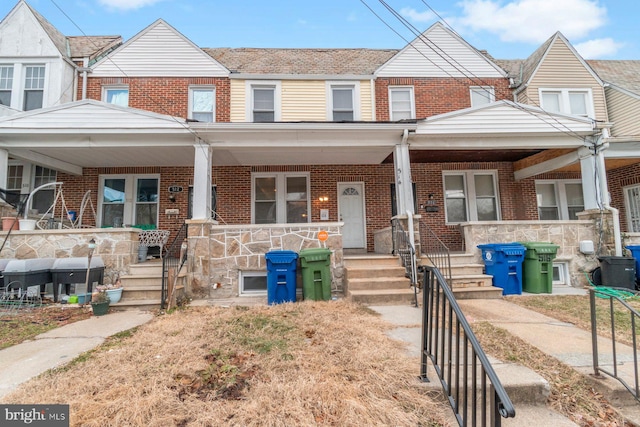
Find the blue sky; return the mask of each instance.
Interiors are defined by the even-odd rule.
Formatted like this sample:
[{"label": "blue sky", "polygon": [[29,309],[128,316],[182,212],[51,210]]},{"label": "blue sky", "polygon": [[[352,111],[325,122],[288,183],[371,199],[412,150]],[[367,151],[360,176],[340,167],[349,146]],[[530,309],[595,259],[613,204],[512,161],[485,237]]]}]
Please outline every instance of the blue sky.
[{"label": "blue sky", "polygon": [[[200,47],[272,47],[401,48],[415,36],[377,0],[324,0],[318,1],[288,0],[257,1],[235,0],[27,0],[30,4],[66,35],[121,35],[127,40],[161,17]],[[498,59],[525,58],[555,32],[560,30],[586,59],[640,59],[640,32],[637,21],[640,16],[640,2],[633,0],[462,0],[458,1],[386,0],[387,4],[422,32],[441,17],[474,47],[487,50]],[[0,16],[4,17],[18,0],[1,0]],[[367,5],[383,18],[384,23],[370,11]],[[388,25],[403,36],[396,34]]]}]

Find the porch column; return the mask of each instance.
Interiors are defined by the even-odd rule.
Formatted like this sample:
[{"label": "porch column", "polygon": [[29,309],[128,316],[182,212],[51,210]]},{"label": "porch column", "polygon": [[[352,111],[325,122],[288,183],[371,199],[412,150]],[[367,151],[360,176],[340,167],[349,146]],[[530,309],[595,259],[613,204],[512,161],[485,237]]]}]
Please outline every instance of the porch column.
[{"label": "porch column", "polygon": [[408,210],[414,214],[414,204],[412,187],[411,170],[409,151],[409,146],[407,143],[408,132],[406,129],[402,141],[394,147],[394,156],[395,186],[397,205],[397,211],[398,215],[404,215]]},{"label": "porch column", "polygon": [[0,149],[0,188],[5,189],[7,188],[8,162],[8,151],[4,149]]},{"label": "porch column", "polygon": [[211,218],[211,193],[212,171],[212,151],[211,147],[203,142],[194,144],[194,169],[193,204],[192,219],[207,219]]},{"label": "porch column", "polygon": [[581,167],[581,175],[585,210],[594,209],[601,209],[605,206],[609,206],[609,193],[603,157],[601,152],[604,148],[601,144],[595,143],[590,147],[581,147],[578,151]]}]

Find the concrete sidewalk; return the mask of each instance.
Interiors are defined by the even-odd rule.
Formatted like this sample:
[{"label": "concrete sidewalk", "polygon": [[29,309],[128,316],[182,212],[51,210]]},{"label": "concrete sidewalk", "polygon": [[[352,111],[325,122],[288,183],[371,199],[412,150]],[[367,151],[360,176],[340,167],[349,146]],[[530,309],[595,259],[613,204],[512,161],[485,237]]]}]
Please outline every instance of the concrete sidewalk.
[{"label": "concrete sidewalk", "polygon": [[[540,350],[593,379],[598,391],[604,394],[626,419],[635,425],[640,425],[640,405],[619,382],[609,377],[593,378],[591,334],[590,332],[500,299],[488,300],[462,300],[458,302],[470,323],[485,321],[504,329]],[[538,427],[547,426],[576,425],[557,414],[539,412],[536,407],[544,406],[549,387],[546,383],[547,392],[540,389],[540,382],[548,383],[542,377],[527,368],[503,362],[490,357],[491,362],[513,401],[517,412],[516,419],[503,421],[503,425],[534,425]],[[388,333],[393,338],[405,341],[407,345],[407,351],[410,356],[420,357],[422,309],[409,306],[373,306],[372,309],[381,314],[384,319],[398,327]],[[618,373],[626,377],[628,383],[633,385],[633,353],[631,347],[617,344]],[[601,366],[612,370],[611,340],[600,337],[598,342]],[[431,369],[429,376],[433,383],[437,383],[437,378]],[[574,294],[569,289],[565,294]],[[564,293],[560,288],[557,293]]]},{"label": "concrete sidewalk", "polygon": [[0,351],[0,400],[22,383],[48,370],[62,365],[69,362],[82,353],[91,350],[104,342],[106,338],[115,334],[141,325],[149,321],[154,317],[151,313],[136,311],[124,311],[122,312],[113,312],[105,316],[93,317],[57,328],[36,336],[34,340],[29,341],[4,349]]}]

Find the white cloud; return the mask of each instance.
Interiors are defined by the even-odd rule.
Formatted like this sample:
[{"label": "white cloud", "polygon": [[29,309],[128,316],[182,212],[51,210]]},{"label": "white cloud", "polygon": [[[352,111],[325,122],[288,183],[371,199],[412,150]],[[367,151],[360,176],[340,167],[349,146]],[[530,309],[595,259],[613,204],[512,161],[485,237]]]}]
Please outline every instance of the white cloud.
[{"label": "white cloud", "polygon": [[562,32],[569,40],[584,38],[592,31],[603,26],[606,22],[607,14],[606,8],[599,6],[598,0],[516,0],[505,3],[497,0],[463,0],[459,5],[463,10],[463,16],[454,20],[455,24],[463,26],[474,31],[487,31],[498,35],[502,41],[513,42],[542,43],[557,31]]},{"label": "white cloud", "polygon": [[99,0],[99,3],[106,7],[112,9],[123,10],[131,10],[138,9],[143,7],[152,5],[163,0]]},{"label": "white cloud", "polygon": [[619,49],[623,47],[625,43],[619,43],[610,38],[605,38],[603,39],[595,39],[580,43],[574,45],[575,49],[579,52],[582,57],[588,59],[596,59],[615,56]]},{"label": "white cloud", "polygon": [[435,16],[431,11],[419,12],[412,8],[406,7],[401,9],[399,13],[405,18],[409,20],[409,21],[421,23],[430,22],[434,20]]}]

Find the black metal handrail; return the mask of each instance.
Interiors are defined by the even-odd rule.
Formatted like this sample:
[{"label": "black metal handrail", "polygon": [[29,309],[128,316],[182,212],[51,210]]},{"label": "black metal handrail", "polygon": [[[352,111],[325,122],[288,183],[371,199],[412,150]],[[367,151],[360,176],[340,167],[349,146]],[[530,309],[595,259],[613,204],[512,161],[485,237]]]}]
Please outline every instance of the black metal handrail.
[{"label": "black metal handrail", "polygon": [[[592,335],[592,348],[594,375],[598,376],[601,372],[619,381],[633,396],[636,400],[640,401],[640,390],[638,366],[638,349],[636,325],[640,317],[640,313],[633,308],[622,298],[609,290],[613,288],[590,288],[589,292],[590,298],[591,329]],[[608,299],[609,303],[608,320],[610,323],[611,331],[612,371],[608,370],[600,366],[599,359],[596,306],[596,297]],[[616,338],[616,315],[614,315],[614,310],[616,306],[623,309],[630,317],[632,344],[631,350],[633,355],[633,373],[627,372],[622,373],[618,362],[619,360],[620,344]],[[623,291],[628,292],[628,288]]]},{"label": "black metal handrail", "polygon": [[448,281],[450,284],[452,276],[450,251],[446,244],[430,229],[424,221],[420,221],[419,226],[420,232],[422,253],[426,255],[429,260],[434,267],[438,268]]},{"label": "black metal handrail", "polygon": [[168,247],[163,257],[162,268],[161,297],[161,309],[165,309],[167,300],[171,297],[168,294],[170,274],[172,272],[173,283],[171,283],[173,289],[174,289],[179,273],[187,259],[186,241],[187,233],[187,224],[183,223],[171,244]]},{"label": "black metal handrail", "polygon": [[501,418],[515,417],[515,409],[510,399],[466,319],[445,279],[437,268],[423,265],[423,302],[421,372],[421,379],[428,382],[427,363],[429,358],[460,426],[501,426]]},{"label": "black metal handrail", "polygon": [[418,305],[417,291],[418,285],[416,252],[414,244],[409,235],[405,230],[398,218],[394,218],[391,220],[392,226],[392,236],[393,254],[398,255],[405,270],[405,274],[410,280],[410,286],[412,286],[414,290],[414,301],[416,308]]}]

